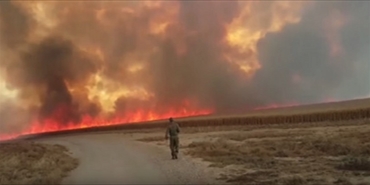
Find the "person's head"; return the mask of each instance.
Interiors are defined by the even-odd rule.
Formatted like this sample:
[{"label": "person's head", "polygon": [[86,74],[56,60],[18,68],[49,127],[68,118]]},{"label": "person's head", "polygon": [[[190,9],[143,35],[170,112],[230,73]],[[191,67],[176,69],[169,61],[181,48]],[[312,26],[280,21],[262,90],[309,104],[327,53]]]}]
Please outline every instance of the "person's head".
[{"label": "person's head", "polygon": [[170,124],[171,123],[173,122],[173,118],[171,116],[169,119]]}]

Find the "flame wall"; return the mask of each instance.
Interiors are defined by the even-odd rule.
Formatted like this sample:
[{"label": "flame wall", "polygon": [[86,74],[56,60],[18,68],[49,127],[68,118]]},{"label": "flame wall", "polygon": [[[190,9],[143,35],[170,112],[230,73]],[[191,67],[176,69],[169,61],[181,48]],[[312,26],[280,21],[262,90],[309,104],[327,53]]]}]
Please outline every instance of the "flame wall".
[{"label": "flame wall", "polygon": [[165,118],[169,116],[184,116],[214,113],[236,113],[259,107],[273,105],[320,102],[329,99],[343,100],[369,95],[370,84],[369,69],[370,30],[369,17],[370,2],[349,2],[229,1],[163,1],[112,2],[98,1],[85,2],[13,1],[1,1],[0,6],[0,107],[2,133],[16,133],[23,129],[42,131],[47,127],[58,129],[114,123],[125,121],[138,121]]}]

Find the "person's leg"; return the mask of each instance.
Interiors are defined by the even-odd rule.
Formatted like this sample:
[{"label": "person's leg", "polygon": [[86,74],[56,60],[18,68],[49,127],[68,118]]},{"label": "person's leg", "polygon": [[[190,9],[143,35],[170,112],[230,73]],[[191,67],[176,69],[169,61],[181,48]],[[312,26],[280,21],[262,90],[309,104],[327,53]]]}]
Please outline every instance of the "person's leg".
[{"label": "person's leg", "polygon": [[178,155],[179,145],[179,139],[177,136],[174,140],[174,145],[175,159],[178,159]]},{"label": "person's leg", "polygon": [[170,138],[170,147],[172,158],[173,159],[175,159],[175,143],[174,138]]},{"label": "person's leg", "polygon": [[176,138],[175,145],[175,150],[177,154],[179,151],[179,138]]}]

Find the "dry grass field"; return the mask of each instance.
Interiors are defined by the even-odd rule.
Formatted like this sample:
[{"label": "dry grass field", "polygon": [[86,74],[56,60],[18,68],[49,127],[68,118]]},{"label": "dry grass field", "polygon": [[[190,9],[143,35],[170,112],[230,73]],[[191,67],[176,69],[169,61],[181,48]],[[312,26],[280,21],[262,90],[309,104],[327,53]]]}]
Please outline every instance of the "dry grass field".
[{"label": "dry grass field", "polygon": [[[247,114],[224,117],[206,117],[198,119],[178,120],[183,127],[181,142],[182,151],[185,155],[202,159],[203,163],[211,167],[218,177],[225,182],[239,184],[290,185],[309,184],[315,185],[322,184],[363,185],[370,184],[370,119],[369,99],[351,101],[266,110],[254,111]],[[151,134],[136,136],[136,140],[157,144],[163,147],[167,147],[167,143],[163,139],[163,133],[153,130]]]},{"label": "dry grass field", "polygon": [[[338,185],[370,185],[370,125],[368,120],[345,121],[296,124],[257,125],[233,126],[193,127],[183,128],[181,138],[181,152],[184,157],[190,157],[209,167],[210,172],[222,181],[232,184],[279,185],[325,185],[329,184]],[[152,129],[144,133],[126,132],[124,136],[140,141],[154,144],[160,147],[168,148],[168,143],[164,139],[164,130]]]},{"label": "dry grass field", "polygon": [[78,166],[78,160],[72,157],[67,153],[67,149],[63,146],[59,145],[53,145],[41,144],[24,141],[5,143],[0,144],[0,184],[60,184],[62,179],[68,175],[68,172],[74,169]]},{"label": "dry grass field", "polygon": [[[197,159],[209,168],[220,180],[233,184],[290,185],[325,185],[329,184],[346,185],[370,185],[370,99],[349,101],[265,110],[253,111],[243,115],[225,116],[210,116],[177,120],[182,127],[182,131],[180,143],[183,156]],[[167,148],[169,144],[164,139],[164,128],[125,132],[126,136],[139,141],[150,143]]]}]

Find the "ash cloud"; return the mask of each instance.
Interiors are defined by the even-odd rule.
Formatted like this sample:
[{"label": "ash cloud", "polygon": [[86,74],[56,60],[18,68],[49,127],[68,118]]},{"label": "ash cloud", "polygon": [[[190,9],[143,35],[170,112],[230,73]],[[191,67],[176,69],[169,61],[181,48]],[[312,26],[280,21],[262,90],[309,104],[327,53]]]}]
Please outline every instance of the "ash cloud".
[{"label": "ash cloud", "polygon": [[[8,70],[6,77],[9,86],[19,90],[21,99],[30,99],[29,94],[34,95],[39,102],[37,109],[40,119],[52,116],[60,123],[78,122],[85,113],[96,117],[102,110],[100,103],[88,97],[87,83],[98,72],[121,86],[138,87],[142,86],[155,95],[155,99],[144,100],[132,98],[118,97],[114,104],[117,112],[122,112],[141,109],[163,111],[174,106],[181,106],[182,100],[196,100],[198,108],[214,108],[217,113],[235,113],[274,103],[282,104],[291,102],[308,103],[320,102],[328,98],[335,98],[340,100],[349,99],[369,94],[369,61],[370,57],[368,53],[370,45],[369,2],[319,2],[305,11],[299,23],[286,25],[281,31],[267,34],[258,44],[257,51],[262,68],[249,80],[244,77],[224,59],[226,27],[233,19],[239,15],[243,7],[237,1],[223,2],[207,2],[191,1],[167,2],[160,6],[147,7],[132,3],[100,2],[73,3],[69,2],[55,4],[53,11],[58,19],[56,27],[50,30],[48,35],[38,40],[29,40],[37,24],[26,7],[22,8],[13,2],[0,2],[0,27],[1,45],[7,52],[7,56],[17,56],[5,62],[2,56],[1,67]],[[340,44],[345,52],[341,57],[334,58],[330,55],[331,47],[323,19],[330,16],[331,11],[337,11],[350,18],[347,24],[335,30]],[[154,34],[150,32],[153,20],[168,23],[163,34]],[[141,63],[146,67],[134,75],[125,69],[136,63]],[[97,47],[103,54],[102,58],[94,51]],[[134,10],[124,9],[125,6]],[[263,21],[268,16],[264,14]]]},{"label": "ash cloud", "polygon": [[10,48],[14,48],[24,43],[27,36],[30,30],[32,29],[33,21],[30,17],[30,15],[10,1],[6,0],[0,2],[0,23],[1,35],[0,40],[3,46],[6,46]]},{"label": "ash cloud", "polygon": [[185,43],[187,49],[186,54],[181,56],[176,55],[175,46],[172,40],[167,40],[163,43],[162,48],[163,57],[157,61],[152,63],[151,70],[154,82],[152,83],[157,94],[164,95],[160,97],[161,102],[168,102],[171,104],[179,100],[179,97],[186,98],[193,98],[201,102],[202,105],[214,107],[218,110],[230,108],[235,101],[230,101],[230,98],[237,89],[236,84],[238,80],[233,76],[232,72],[227,70],[228,66],[222,59],[221,51],[222,48],[221,43],[222,39],[225,34],[225,24],[231,21],[237,12],[237,2],[224,3],[220,2],[181,2],[180,15],[180,19],[179,23],[183,28],[189,32],[193,32],[193,34],[186,36]]},{"label": "ash cloud", "polygon": [[[85,110],[79,111],[79,104],[78,99],[74,100],[66,83],[83,85],[87,82],[88,78],[97,71],[97,66],[93,63],[96,62],[92,58],[82,51],[81,51],[70,41],[65,39],[61,36],[53,35],[44,39],[39,43],[30,45],[27,51],[20,53],[22,55],[18,68],[23,69],[23,77],[22,81],[26,84],[29,84],[37,88],[42,103],[40,109],[40,119],[54,117],[58,122],[62,123],[79,122],[81,114],[86,114]],[[55,113],[59,115],[54,116]]]},{"label": "ash cloud", "polygon": [[[159,94],[164,94],[166,98],[177,97],[175,95],[194,96],[204,104],[215,106],[219,113],[229,113],[242,112],[257,107],[274,103],[283,104],[294,102],[305,103],[315,103],[325,101],[330,98],[338,100],[343,100],[366,96],[369,94],[369,82],[370,68],[368,51],[370,47],[370,32],[368,19],[370,15],[368,11],[369,2],[318,2],[304,13],[300,23],[287,25],[282,31],[268,34],[265,38],[260,40],[258,47],[259,59],[263,67],[256,73],[251,82],[242,79],[237,72],[233,71],[221,55],[223,49],[219,44],[222,40],[225,30],[224,24],[230,22],[238,13],[238,7],[236,2],[225,3],[183,2],[181,12],[183,24],[189,30],[196,30],[196,36],[188,37],[186,43],[189,49],[187,55],[181,58],[176,58],[176,55],[170,55],[171,49],[165,51],[169,57],[162,61],[162,65],[152,66],[159,70],[163,77],[158,79],[159,75],[153,75],[158,81],[156,88],[163,86]],[[340,43],[343,47],[345,52],[341,57],[335,58],[330,56],[330,45],[326,38],[325,23],[322,18],[330,17],[333,11],[338,11],[346,16],[350,17],[348,23],[338,30]],[[200,11],[206,9],[211,12]]]},{"label": "ash cloud", "polygon": [[[370,66],[369,62],[370,57],[368,53],[370,49],[370,24],[368,20],[370,16],[368,9],[370,6],[370,2],[318,2],[315,6],[304,14],[300,23],[287,26],[282,32],[270,34],[264,39],[259,42],[260,60],[264,67],[257,74],[254,81],[254,88],[264,92],[272,92],[266,94],[264,100],[281,103],[289,101],[294,101],[304,103],[310,103],[319,102],[329,98],[333,98],[339,100],[345,100],[369,95],[370,83],[369,84]],[[338,11],[349,17],[349,22],[342,28],[338,30],[339,38],[344,49],[345,53],[340,57],[333,59],[330,55],[330,46],[325,37],[324,23],[323,18],[329,17],[332,11]],[[297,84],[292,81],[292,76],[297,73],[302,78],[302,82]]]},{"label": "ash cloud", "polygon": [[[7,48],[8,54],[17,56],[10,59],[2,58],[2,65],[6,70],[6,79],[8,79],[8,84],[11,87],[20,91],[20,98],[28,99],[31,94],[36,94],[36,99],[40,100],[41,104],[38,109],[38,118],[42,120],[50,117],[62,124],[79,121],[81,115],[89,112],[79,111],[79,100],[74,100],[66,83],[77,84],[83,85],[87,80],[90,75],[95,73],[97,69],[93,58],[77,48],[72,41],[64,38],[63,36],[50,34],[48,37],[36,42],[29,41],[27,37],[31,35],[35,22],[29,14],[14,3],[8,1],[0,3],[1,32],[2,46]],[[5,59],[10,61],[3,62]],[[16,109],[14,105],[11,108]]]}]

